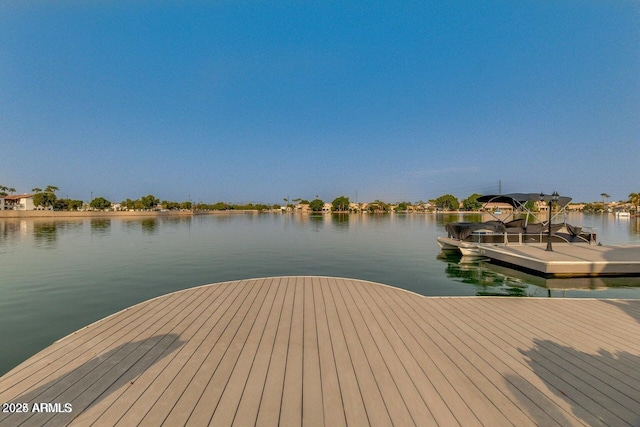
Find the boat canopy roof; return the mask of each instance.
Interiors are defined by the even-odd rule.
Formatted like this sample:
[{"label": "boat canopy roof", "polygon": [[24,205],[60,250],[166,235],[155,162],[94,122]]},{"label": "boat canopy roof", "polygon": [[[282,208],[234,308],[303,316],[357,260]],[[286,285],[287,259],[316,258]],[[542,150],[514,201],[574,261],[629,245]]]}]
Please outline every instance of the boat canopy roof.
[{"label": "boat canopy roof", "polygon": [[[517,209],[521,207],[529,201],[544,201],[548,203],[552,196],[548,194],[541,195],[540,193],[509,193],[511,194],[495,195],[485,195],[478,197],[478,201],[482,203],[507,203]],[[559,196],[557,201],[558,205],[564,208],[572,199],[566,196]]]}]

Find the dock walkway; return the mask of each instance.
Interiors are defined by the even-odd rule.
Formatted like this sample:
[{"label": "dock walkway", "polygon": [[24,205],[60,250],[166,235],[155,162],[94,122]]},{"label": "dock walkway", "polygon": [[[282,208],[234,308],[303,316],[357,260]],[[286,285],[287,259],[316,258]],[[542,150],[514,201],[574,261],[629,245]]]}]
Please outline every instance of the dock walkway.
[{"label": "dock walkway", "polygon": [[[323,277],[278,277],[220,283],[185,290],[146,301],[88,326],[52,344],[0,378],[0,403],[26,404],[27,413],[0,413],[0,426],[65,425],[127,426],[324,425],[513,426],[542,425],[639,426],[640,414],[640,301],[526,298],[426,297],[392,287],[365,281]],[[33,413],[33,408],[58,411]],[[14,412],[17,406],[2,405]]]}]

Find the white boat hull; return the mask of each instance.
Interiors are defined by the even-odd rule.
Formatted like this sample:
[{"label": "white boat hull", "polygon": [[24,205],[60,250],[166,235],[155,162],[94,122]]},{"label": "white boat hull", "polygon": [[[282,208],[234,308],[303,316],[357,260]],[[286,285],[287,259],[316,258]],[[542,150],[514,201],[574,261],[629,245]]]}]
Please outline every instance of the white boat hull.
[{"label": "white boat hull", "polygon": [[470,242],[462,241],[445,237],[438,237],[437,241],[442,251],[447,252],[455,252],[459,253],[468,258],[473,257],[482,257],[478,245],[474,243]]}]

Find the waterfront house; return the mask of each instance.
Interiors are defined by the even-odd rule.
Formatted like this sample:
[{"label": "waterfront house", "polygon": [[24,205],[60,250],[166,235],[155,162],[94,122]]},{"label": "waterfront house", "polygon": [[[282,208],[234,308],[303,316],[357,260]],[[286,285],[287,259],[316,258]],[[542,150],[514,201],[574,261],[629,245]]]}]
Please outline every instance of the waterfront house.
[{"label": "waterfront house", "polygon": [[295,205],[294,210],[296,212],[305,214],[310,212],[310,208],[308,203],[299,203]]},{"label": "waterfront house", "polygon": [[567,211],[581,211],[584,209],[585,205],[584,203],[570,203],[566,208]]},{"label": "waterfront house", "polygon": [[498,211],[506,214],[509,213],[509,214],[513,212],[514,208],[509,203],[495,202],[489,202],[484,205],[483,208],[486,211]]},{"label": "waterfront house", "polygon": [[22,195],[14,195],[0,196],[0,210],[18,210],[22,211],[31,210],[35,210],[35,206],[33,202],[33,194],[24,194]]}]

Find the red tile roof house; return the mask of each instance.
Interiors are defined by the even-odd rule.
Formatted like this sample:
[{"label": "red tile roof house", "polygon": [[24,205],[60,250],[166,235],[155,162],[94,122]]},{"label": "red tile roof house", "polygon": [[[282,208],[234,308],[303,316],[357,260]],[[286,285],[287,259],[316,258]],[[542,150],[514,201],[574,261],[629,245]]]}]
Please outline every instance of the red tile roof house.
[{"label": "red tile roof house", "polygon": [[0,196],[0,210],[19,210],[23,211],[30,210],[35,210],[35,206],[33,202],[33,194],[24,194],[22,195],[14,195]]}]

